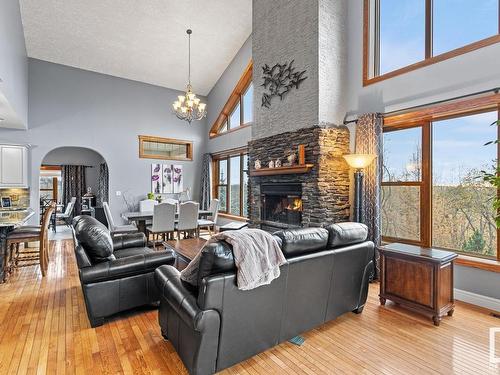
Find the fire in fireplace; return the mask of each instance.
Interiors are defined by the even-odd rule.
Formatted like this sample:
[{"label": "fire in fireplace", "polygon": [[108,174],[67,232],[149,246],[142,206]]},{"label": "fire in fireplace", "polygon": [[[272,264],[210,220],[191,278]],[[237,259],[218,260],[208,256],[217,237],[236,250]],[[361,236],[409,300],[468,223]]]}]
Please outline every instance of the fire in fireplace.
[{"label": "fire in fireplace", "polygon": [[278,228],[300,227],[302,223],[302,189],[301,184],[293,183],[283,183],[281,184],[265,184],[261,185],[261,219],[264,225],[269,226],[274,226]]}]

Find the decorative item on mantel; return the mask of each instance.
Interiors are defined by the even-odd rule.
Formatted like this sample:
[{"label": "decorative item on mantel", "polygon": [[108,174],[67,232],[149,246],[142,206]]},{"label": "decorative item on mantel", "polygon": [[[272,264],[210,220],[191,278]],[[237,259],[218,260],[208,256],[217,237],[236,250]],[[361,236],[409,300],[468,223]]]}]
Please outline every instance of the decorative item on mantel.
[{"label": "decorative item on mantel", "polygon": [[270,67],[266,64],[262,66],[263,72],[263,82],[261,86],[265,88],[269,92],[264,92],[262,95],[261,107],[270,108],[272,99],[273,97],[278,96],[282,100],[294,88],[298,89],[301,83],[309,77],[304,77],[306,70],[298,72],[294,71],[296,69],[293,65],[294,61],[293,59],[290,63],[286,62],[283,64],[276,63],[273,67]]},{"label": "decorative item on mantel", "polygon": [[270,162],[269,160],[268,167],[269,168],[275,168],[275,164],[273,160],[271,160]]},{"label": "decorative item on mantel", "polygon": [[282,167],[282,163],[280,158],[277,158],[274,165],[275,165],[275,168],[280,168]]},{"label": "decorative item on mantel", "polygon": [[296,157],[295,153],[291,153],[287,158],[288,162],[283,165],[280,157],[275,160],[270,160],[268,164],[268,168],[261,168],[259,159],[255,161],[255,169],[250,171],[250,175],[253,176],[279,175],[282,174],[295,174],[306,173],[310,171],[314,166],[313,164],[305,164],[305,145],[299,145],[298,149],[299,159],[299,163],[295,164]]},{"label": "decorative item on mantel", "polygon": [[255,160],[254,166],[256,170],[262,169],[261,168],[261,163],[259,159]]}]

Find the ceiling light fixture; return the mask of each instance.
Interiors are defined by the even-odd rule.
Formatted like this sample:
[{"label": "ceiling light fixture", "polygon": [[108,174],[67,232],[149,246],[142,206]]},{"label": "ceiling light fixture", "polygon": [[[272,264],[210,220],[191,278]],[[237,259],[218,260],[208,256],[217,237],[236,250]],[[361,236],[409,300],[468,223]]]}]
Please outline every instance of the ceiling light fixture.
[{"label": "ceiling light fixture", "polygon": [[187,29],[188,39],[188,83],[186,93],[187,94],[178,96],[178,100],[173,103],[173,111],[177,118],[187,121],[190,124],[194,120],[200,120],[205,117],[207,113],[206,108],[206,104],[201,102],[192,89],[191,82],[191,42],[190,44],[192,29]]}]

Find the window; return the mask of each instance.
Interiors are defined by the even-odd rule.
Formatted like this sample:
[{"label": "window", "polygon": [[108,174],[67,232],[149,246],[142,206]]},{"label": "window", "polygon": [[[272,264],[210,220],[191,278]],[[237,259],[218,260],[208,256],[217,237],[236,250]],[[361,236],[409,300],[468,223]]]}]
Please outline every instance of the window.
[{"label": "window", "polygon": [[39,182],[40,188],[40,200],[44,202],[52,202],[61,203],[62,195],[62,186],[61,167],[57,166],[42,166],[40,172]]},{"label": "window", "polygon": [[498,104],[489,109],[473,110],[452,114],[447,113],[447,117],[435,116],[431,119],[414,121],[408,118],[408,124],[401,123],[394,126],[384,125],[383,154],[383,175],[381,205],[382,217],[382,234],[385,241],[392,242],[396,241],[448,249],[469,255],[500,259],[500,252],[497,237],[498,231],[495,224],[495,211],[492,206],[492,200],[498,193],[494,187],[482,181],[480,174],[480,170],[492,170],[496,165],[498,157],[498,148],[494,145],[485,146],[486,142],[497,139],[499,135],[499,127],[490,125],[499,120]]},{"label": "window", "polygon": [[212,126],[209,133],[210,138],[212,138],[236,130],[241,129],[249,125],[253,122],[253,93],[252,74],[253,64],[250,62],[222,110],[215,122]]},{"label": "window", "polygon": [[213,156],[214,196],[220,200],[219,211],[228,214],[245,218],[248,214],[248,177],[247,172],[248,157],[245,150],[234,150],[228,153]]},{"label": "window", "polygon": [[499,23],[499,0],[365,0],[364,63],[364,85],[388,78],[495,43],[500,42]]},{"label": "window", "polygon": [[192,160],[193,150],[193,143],[189,141],[140,135],[139,138],[139,157],[142,158],[169,160],[185,160],[189,161]]}]

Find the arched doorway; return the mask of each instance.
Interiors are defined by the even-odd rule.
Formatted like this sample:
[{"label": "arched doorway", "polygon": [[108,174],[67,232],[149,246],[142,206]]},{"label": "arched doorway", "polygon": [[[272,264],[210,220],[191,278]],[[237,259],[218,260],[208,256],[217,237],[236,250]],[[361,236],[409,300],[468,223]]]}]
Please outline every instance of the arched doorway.
[{"label": "arched doorway", "polygon": [[107,164],[101,154],[89,148],[81,147],[59,147],[47,153],[41,162],[39,184],[40,208],[41,218],[46,207],[53,202],[57,204],[59,212],[64,213],[72,199],[74,203],[71,208],[66,222],[70,223],[72,216],[83,214],[94,216],[99,220],[105,222],[102,202],[107,201],[109,196],[109,174]]}]

